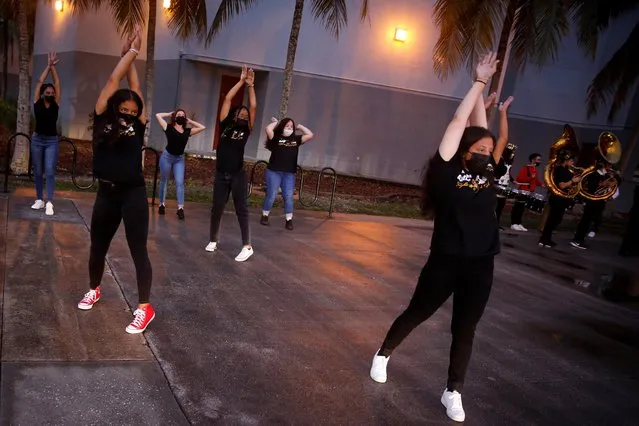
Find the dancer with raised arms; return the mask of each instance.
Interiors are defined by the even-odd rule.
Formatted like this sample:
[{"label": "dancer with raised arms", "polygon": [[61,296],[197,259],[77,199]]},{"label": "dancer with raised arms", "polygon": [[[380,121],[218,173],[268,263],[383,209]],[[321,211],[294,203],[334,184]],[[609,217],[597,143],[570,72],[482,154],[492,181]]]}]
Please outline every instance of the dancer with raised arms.
[{"label": "dancer with raised arms", "polygon": [[[105,258],[111,242],[122,221],[125,227],[126,238],[135,267],[139,302],[132,321],[126,328],[126,332],[133,334],[143,332],[155,317],[155,311],[149,302],[152,279],[152,270],[147,249],[149,215],[145,181],[142,169],[142,151],[145,129],[147,123],[138,74],[133,63],[137,56],[141,45],[139,27],[125,43],[125,53],[113,71],[97,100],[93,120],[94,176],[98,179],[99,185],[91,220],[91,243],[89,263],[90,289],[78,304],[78,309],[89,310],[101,299],[100,286],[104,271]],[[126,76],[130,88],[119,89],[120,82]]]},{"label": "dancer with raised arms", "polygon": [[449,297],[453,294],[452,337],[447,385],[440,399],[448,416],[455,421],[464,421],[465,417],[461,396],[472,349],[476,326],[482,316],[491,291],[493,279],[494,257],[500,250],[499,231],[495,215],[496,195],[492,180],[495,166],[499,161],[508,139],[502,139],[495,144],[495,138],[488,129],[482,91],[495,72],[498,62],[494,53],[490,53],[477,65],[474,83],[460,104],[445,132],[437,151],[429,161],[422,185],[422,213],[434,211],[434,227],[429,258],[422,270],[415,290],[407,309],[395,320],[373,360],[369,376],[379,383],[386,383],[388,358],[413,329],[433,315]]}]

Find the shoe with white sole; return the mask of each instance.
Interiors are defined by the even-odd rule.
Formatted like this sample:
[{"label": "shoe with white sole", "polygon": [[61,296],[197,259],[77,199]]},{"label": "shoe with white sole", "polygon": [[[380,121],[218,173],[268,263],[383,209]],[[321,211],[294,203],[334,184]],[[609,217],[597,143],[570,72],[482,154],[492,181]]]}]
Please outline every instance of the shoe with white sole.
[{"label": "shoe with white sole", "polygon": [[253,255],[254,251],[253,251],[252,247],[243,247],[240,253],[236,256],[235,261],[239,262],[243,262],[247,260]]},{"label": "shoe with white sole", "polygon": [[125,331],[130,334],[138,334],[144,332],[150,323],[155,317],[155,312],[151,305],[147,305],[143,308],[139,308],[134,311],[134,318],[132,322],[126,327]]},{"label": "shoe with white sole", "polygon": [[385,356],[379,355],[379,350],[373,358],[371,369],[370,372],[370,377],[376,382],[381,383],[385,383],[387,380],[387,365],[389,360],[389,356]]},{"label": "shoe with white sole", "polygon": [[596,233],[592,231],[588,233],[588,237],[590,238],[594,238],[596,235]]},{"label": "shoe with white sole", "polygon": [[449,418],[455,421],[459,422],[463,422],[465,419],[465,413],[463,408],[461,394],[456,391],[449,391],[447,388],[443,393],[441,398],[441,402],[446,409],[446,413]]},{"label": "shoe with white sole", "polygon": [[37,210],[43,209],[45,207],[45,203],[43,200],[37,199],[31,207],[32,209]]},{"label": "shoe with white sole", "polygon": [[54,214],[53,205],[51,202],[47,202],[46,205],[45,214],[49,216],[53,215]]},{"label": "shoe with white sole", "polygon": [[209,252],[213,252],[216,250],[217,246],[217,242],[209,242],[207,246],[206,245],[205,250]]},{"label": "shoe with white sole", "polygon": [[96,289],[92,289],[87,292],[78,304],[78,308],[82,310],[88,310],[92,309],[93,305],[100,300],[100,289],[99,285]]}]

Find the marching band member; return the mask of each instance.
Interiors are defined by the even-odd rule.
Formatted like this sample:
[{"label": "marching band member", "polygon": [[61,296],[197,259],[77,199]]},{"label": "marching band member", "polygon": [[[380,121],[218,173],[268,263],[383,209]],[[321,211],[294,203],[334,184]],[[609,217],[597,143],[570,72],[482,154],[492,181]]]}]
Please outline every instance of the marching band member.
[{"label": "marching band member", "polygon": [[[538,177],[538,170],[537,170],[541,163],[541,155],[537,153],[534,153],[529,156],[529,163],[521,169],[515,180],[515,184],[519,186],[519,189],[533,193],[538,186],[543,186],[543,184]],[[525,232],[529,230],[522,225],[523,216],[525,209],[525,202],[515,202],[511,214],[511,228],[512,230]]]}]

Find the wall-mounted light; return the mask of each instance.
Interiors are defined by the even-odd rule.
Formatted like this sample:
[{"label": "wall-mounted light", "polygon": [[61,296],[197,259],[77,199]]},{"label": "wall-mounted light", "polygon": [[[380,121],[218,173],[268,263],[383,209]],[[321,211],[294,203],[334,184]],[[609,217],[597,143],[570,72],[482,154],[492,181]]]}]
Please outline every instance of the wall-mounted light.
[{"label": "wall-mounted light", "polygon": [[61,12],[63,12],[64,8],[64,4],[63,0],[56,0],[54,3],[54,7],[56,11]]},{"label": "wall-mounted light", "polygon": [[394,40],[402,42],[405,42],[407,38],[407,30],[402,28],[397,28],[396,27],[395,32]]},{"label": "wall-mounted light", "polygon": [[163,0],[163,8],[165,9],[169,9],[171,6],[171,0]]}]

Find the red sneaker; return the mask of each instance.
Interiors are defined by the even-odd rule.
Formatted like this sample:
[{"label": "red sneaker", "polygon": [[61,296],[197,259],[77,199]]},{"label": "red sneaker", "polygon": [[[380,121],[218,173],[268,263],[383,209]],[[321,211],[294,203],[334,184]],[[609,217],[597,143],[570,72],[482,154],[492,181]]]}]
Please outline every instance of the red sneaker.
[{"label": "red sneaker", "polygon": [[126,327],[126,332],[132,334],[136,334],[144,332],[150,323],[155,317],[155,312],[151,305],[147,305],[143,308],[139,308],[134,311],[134,318],[132,322]]},{"label": "red sneaker", "polygon": [[100,300],[100,287],[98,286],[97,288],[86,293],[82,299],[78,304],[78,308],[82,310],[88,310],[92,309],[93,305]]}]

